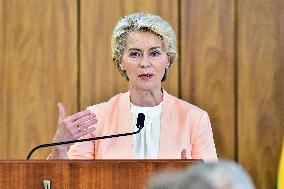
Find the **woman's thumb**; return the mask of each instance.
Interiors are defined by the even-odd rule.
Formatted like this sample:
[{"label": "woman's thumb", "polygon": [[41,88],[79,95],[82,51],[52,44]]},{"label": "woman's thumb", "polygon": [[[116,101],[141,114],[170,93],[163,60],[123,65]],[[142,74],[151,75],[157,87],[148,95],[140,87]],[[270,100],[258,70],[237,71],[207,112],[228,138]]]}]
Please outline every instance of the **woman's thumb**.
[{"label": "woman's thumb", "polygon": [[65,117],[65,109],[63,103],[59,102],[58,104],[57,102],[58,110],[58,114],[59,112],[58,116],[59,114],[59,120],[63,120]]}]

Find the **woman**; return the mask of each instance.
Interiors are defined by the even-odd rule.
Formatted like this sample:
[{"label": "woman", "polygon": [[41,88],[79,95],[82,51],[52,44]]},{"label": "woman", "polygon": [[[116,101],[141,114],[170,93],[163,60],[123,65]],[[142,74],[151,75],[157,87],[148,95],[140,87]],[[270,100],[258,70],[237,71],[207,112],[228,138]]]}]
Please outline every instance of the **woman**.
[{"label": "woman", "polygon": [[146,115],[145,122],[145,126],[139,134],[125,137],[79,143],[72,145],[67,153],[68,146],[58,146],[54,148],[50,158],[94,159],[170,159],[189,158],[209,160],[216,160],[217,158],[212,131],[207,113],[199,108],[168,94],[162,87],[162,82],[166,80],[171,64],[177,59],[176,36],[171,26],[159,16],[141,13],[135,13],[121,19],[117,24],[114,29],[112,37],[112,53],[113,61],[121,74],[129,83],[130,89],[128,92],[116,95],[107,102],[88,107],[86,110],[65,118],[64,108],[62,104],[58,103],[59,113],[59,118],[58,127],[53,142],[108,135],[135,131],[137,115],[141,112]]}]

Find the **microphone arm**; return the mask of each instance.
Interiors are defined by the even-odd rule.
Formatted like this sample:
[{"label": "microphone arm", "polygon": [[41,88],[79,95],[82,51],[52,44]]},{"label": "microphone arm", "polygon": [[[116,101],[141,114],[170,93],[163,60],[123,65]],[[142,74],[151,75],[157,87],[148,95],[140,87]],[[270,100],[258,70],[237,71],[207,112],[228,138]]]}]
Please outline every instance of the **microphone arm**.
[{"label": "microphone arm", "polygon": [[105,136],[90,138],[74,140],[67,141],[61,142],[52,143],[42,144],[35,147],[30,151],[27,157],[27,160],[29,160],[32,155],[37,149],[42,148],[53,146],[56,146],[66,144],[71,144],[79,142],[92,141],[104,139],[110,138],[114,138],[123,136],[127,136],[136,134],[140,132],[143,128],[144,127],[140,127],[137,131],[129,133],[117,134],[113,135]]}]

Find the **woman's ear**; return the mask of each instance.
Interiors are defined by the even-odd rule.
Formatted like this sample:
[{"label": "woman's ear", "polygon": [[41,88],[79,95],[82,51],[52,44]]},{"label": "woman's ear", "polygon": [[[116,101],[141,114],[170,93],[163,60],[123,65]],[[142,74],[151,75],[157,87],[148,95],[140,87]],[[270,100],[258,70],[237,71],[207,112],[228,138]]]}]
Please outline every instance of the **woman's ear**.
[{"label": "woman's ear", "polygon": [[166,65],[166,69],[170,69],[169,68],[171,64],[171,60],[172,59],[168,58],[168,61]]},{"label": "woman's ear", "polygon": [[169,68],[172,63],[172,59],[168,56],[167,68],[168,66]]}]

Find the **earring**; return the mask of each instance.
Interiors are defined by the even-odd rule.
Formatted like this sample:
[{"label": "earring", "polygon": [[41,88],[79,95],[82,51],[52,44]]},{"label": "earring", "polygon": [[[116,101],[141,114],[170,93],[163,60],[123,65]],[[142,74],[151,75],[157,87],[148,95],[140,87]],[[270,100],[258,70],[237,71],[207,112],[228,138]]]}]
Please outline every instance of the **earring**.
[{"label": "earring", "polygon": [[167,65],[165,69],[168,70],[169,70],[169,65]]}]

